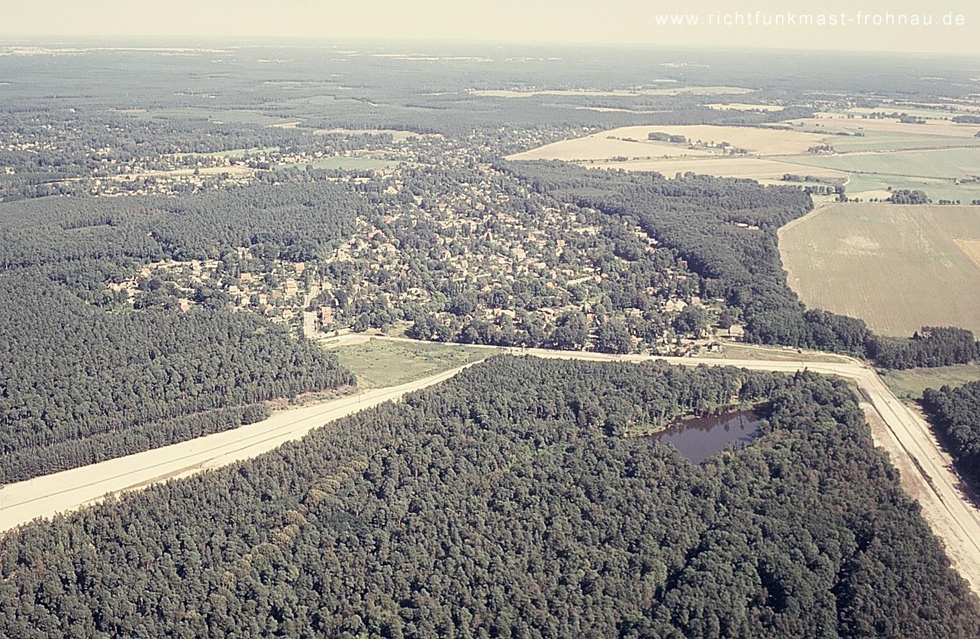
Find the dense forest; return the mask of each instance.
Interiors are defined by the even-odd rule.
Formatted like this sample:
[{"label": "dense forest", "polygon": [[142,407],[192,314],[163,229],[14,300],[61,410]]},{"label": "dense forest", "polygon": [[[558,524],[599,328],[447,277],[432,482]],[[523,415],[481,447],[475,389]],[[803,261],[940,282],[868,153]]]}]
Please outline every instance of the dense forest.
[{"label": "dense forest", "polygon": [[922,402],[931,422],[947,445],[962,472],[974,482],[980,484],[980,382],[971,382],[959,387],[944,386],[939,389],[925,389]]},{"label": "dense forest", "polygon": [[[173,482],[44,524],[24,527],[0,540],[0,623],[6,636],[379,637],[582,636],[693,639],[726,637],[817,638],[892,637],[906,639],[974,636],[980,612],[882,453],[874,449],[860,409],[847,385],[807,374],[788,377],[727,369],[679,369],[660,364],[622,365],[496,358],[429,390],[340,421],[258,459],[186,480]],[[695,467],[669,447],[616,434],[624,424],[657,422],[683,413],[709,411],[733,399],[768,399],[762,436],[744,450],[722,453]]]},{"label": "dense forest", "polygon": [[812,201],[807,194],[793,187],[763,187],[755,181],[687,174],[668,180],[658,174],[631,174],[619,171],[591,171],[556,162],[506,164],[502,168],[531,181],[538,192],[634,221],[685,260],[689,268],[704,279],[705,295],[723,297],[744,322],[748,341],[849,353],[871,359],[879,366],[899,369],[970,362],[978,356],[978,345],[970,330],[927,327],[907,341],[875,336],[861,320],[814,309],[807,309],[787,284],[778,250],[776,229],[812,210]]},{"label": "dense forest", "polygon": [[298,261],[309,259],[322,247],[350,234],[360,203],[348,190],[328,182],[307,180],[273,187],[261,184],[175,198],[143,197],[109,198],[44,198],[0,205],[0,269],[41,265],[84,259],[118,260],[128,258],[143,260],[215,258],[225,250],[254,245],[266,246],[268,252]]},{"label": "dense forest", "polygon": [[12,482],[180,441],[259,420],[269,412],[262,402],[354,385],[354,377],[332,355],[253,315],[229,312],[217,297],[184,313],[176,311],[176,290],[157,279],[146,279],[134,310],[106,285],[133,277],[146,262],[168,259],[185,260],[214,258],[244,246],[269,259],[306,260],[351,234],[360,201],[344,187],[304,174],[304,180],[275,186],[257,185],[171,198],[48,198],[0,204],[0,381],[0,482]]},{"label": "dense forest", "polygon": [[335,358],[312,344],[293,340],[284,330],[252,316],[202,308],[183,313],[152,310],[108,313],[83,302],[63,287],[39,276],[10,272],[0,276],[0,378],[4,383],[0,401],[0,467],[5,474],[2,481],[13,481],[123,454],[166,444],[252,421],[263,415],[262,409],[176,421],[208,411],[231,407],[243,408],[272,399],[355,384],[353,375],[340,367]]}]

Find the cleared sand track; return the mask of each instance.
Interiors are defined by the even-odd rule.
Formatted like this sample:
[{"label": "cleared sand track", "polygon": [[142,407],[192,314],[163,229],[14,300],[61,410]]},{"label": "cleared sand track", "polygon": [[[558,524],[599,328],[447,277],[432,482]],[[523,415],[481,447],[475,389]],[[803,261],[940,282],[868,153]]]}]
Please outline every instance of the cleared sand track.
[{"label": "cleared sand track", "polygon": [[299,439],[312,430],[330,422],[390,400],[398,400],[406,394],[449,379],[466,367],[462,366],[409,383],[387,388],[374,389],[313,405],[278,412],[265,420],[234,429],[139,453],[7,485],[0,489],[0,531],[5,531],[40,517],[50,517],[60,512],[67,512],[101,501],[105,496],[142,488],[165,480],[188,476],[204,470],[217,468],[265,453],[289,441]]},{"label": "cleared sand track", "polygon": [[[368,391],[316,405],[281,412],[261,422],[182,443],[10,485],[0,490],[0,530],[7,530],[40,517],[48,517],[98,502],[106,495],[142,488],[154,483],[191,474],[257,456],[329,422],[451,378],[467,366],[463,366],[396,387]],[[674,358],[633,355],[619,356],[580,352],[503,348],[499,351],[556,359],[631,362],[658,360],[686,366],[709,365],[792,373],[803,370],[845,378],[856,384],[863,399],[862,406],[871,425],[876,444],[888,452],[901,473],[903,488],[920,503],[924,517],[943,541],[953,565],[980,595],[980,512],[965,493],[961,481],[924,420],[894,396],[874,371],[854,360],[839,362],[811,362]]]}]

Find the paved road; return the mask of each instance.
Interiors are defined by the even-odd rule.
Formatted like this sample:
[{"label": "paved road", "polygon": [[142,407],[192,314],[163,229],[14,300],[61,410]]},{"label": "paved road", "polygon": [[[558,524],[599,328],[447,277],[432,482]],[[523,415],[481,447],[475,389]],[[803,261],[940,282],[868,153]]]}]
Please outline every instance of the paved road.
[{"label": "paved road", "polygon": [[[171,478],[180,477],[257,456],[326,423],[451,378],[465,366],[396,387],[372,390],[316,405],[284,411],[255,424],[150,451],[5,486],[0,492],[0,532],[39,517],[47,517],[97,502],[107,494],[136,489]],[[897,399],[874,372],[855,360],[840,362],[807,362],[681,358],[504,348],[496,350],[555,359],[631,362],[658,360],[680,365],[738,366],[748,369],[792,373],[804,369],[854,380],[866,400],[862,403],[873,430],[877,444],[889,452],[902,474],[903,487],[920,502],[924,516],[945,544],[950,558],[975,591],[980,595],[980,513],[962,491],[960,481],[925,421]]]}]

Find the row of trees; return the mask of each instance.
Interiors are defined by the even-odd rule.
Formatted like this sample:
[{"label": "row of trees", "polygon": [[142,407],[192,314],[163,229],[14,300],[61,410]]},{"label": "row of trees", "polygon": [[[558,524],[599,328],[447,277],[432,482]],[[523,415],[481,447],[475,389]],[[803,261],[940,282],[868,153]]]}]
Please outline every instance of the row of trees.
[{"label": "row of trees", "polygon": [[960,469],[974,482],[980,482],[980,382],[972,382],[959,387],[952,387],[945,385],[939,389],[926,389],[923,394],[923,405],[929,415],[931,422],[948,445]]},{"label": "row of trees", "polygon": [[[980,612],[882,453],[875,449],[854,397],[844,384],[810,375],[791,377],[717,369],[682,370],[661,365],[613,365],[495,357],[444,384],[358,415],[260,458],[205,475],[159,486],[46,524],[23,527],[0,540],[0,632],[11,637],[184,636],[399,637],[563,636],[687,638],[748,637],[902,637],[908,639],[973,636]],[[709,410],[732,399],[770,398],[761,437],[751,445],[692,466],[675,450],[646,439],[618,437],[623,426]]]}]

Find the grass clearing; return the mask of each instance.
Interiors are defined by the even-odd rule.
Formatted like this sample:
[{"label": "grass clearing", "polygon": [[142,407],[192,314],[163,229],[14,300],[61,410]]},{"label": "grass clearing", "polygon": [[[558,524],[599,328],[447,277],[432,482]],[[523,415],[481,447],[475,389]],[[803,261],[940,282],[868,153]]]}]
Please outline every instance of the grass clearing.
[{"label": "grass clearing", "polygon": [[812,155],[793,158],[794,161],[804,164],[854,173],[886,176],[907,177],[962,179],[980,175],[980,147],[973,148],[952,148],[936,150],[915,150],[884,153],[855,153],[843,155]]},{"label": "grass clearing", "polygon": [[400,385],[469,363],[480,361],[494,354],[493,350],[462,346],[420,342],[416,343],[373,339],[363,344],[336,347],[329,350],[336,354],[341,364],[354,372],[361,387],[380,388]]},{"label": "grass clearing", "polygon": [[809,306],[861,318],[875,331],[885,334],[907,336],[924,326],[957,326],[980,332],[980,268],[955,241],[980,241],[980,207],[876,204],[836,204],[825,207],[797,223],[780,229],[780,250],[790,285]]},{"label": "grass clearing", "polygon": [[774,347],[725,343],[718,357],[723,359],[742,360],[812,362],[841,363],[850,363],[849,358],[832,354],[806,350],[799,350],[787,347]]},{"label": "grass clearing", "polygon": [[921,399],[923,391],[927,388],[939,388],[944,385],[958,386],[973,381],[980,381],[980,365],[956,365],[946,367],[913,369],[904,371],[882,371],[878,374],[884,382],[901,400],[916,400]]}]

